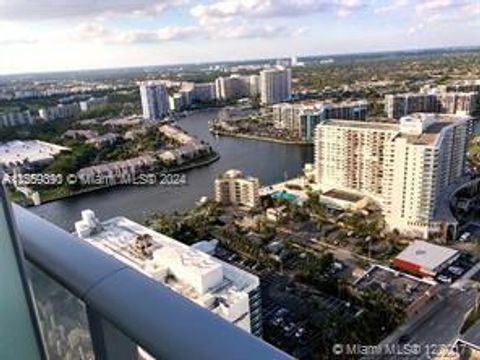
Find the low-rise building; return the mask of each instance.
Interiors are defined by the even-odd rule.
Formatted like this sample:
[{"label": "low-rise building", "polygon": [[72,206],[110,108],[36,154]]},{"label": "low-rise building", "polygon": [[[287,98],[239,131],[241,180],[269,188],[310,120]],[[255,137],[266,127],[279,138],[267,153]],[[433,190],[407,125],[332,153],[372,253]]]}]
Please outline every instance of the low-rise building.
[{"label": "low-rise building", "polygon": [[120,260],[132,268],[142,273],[199,305],[250,333],[260,336],[262,331],[260,290],[258,277],[211,256],[194,246],[190,247],[174,239],[161,234],[123,217],[116,217],[101,223],[91,210],[84,210],[82,214],[82,220],[75,224],[76,233],[79,237],[107,254]]},{"label": "low-rise building", "polygon": [[97,148],[99,149],[109,145],[112,145],[119,141],[121,137],[120,135],[113,133],[106,133],[106,134],[92,138],[88,140],[87,141],[88,144],[92,144]]},{"label": "low-rise building", "polygon": [[259,195],[260,182],[259,182],[258,178],[244,176],[241,171],[232,169],[227,171],[215,179],[215,200],[222,204],[244,206],[252,208],[257,206],[260,200]]},{"label": "low-rise building", "polygon": [[118,128],[125,128],[138,126],[143,124],[144,123],[144,119],[138,116],[129,116],[127,117],[121,117],[110,119],[106,121],[102,122],[104,126],[109,127],[113,129]]},{"label": "low-rise building", "polygon": [[378,265],[373,265],[370,269],[361,276],[354,284],[354,289],[361,292],[365,291],[372,292],[379,292],[387,294],[399,302],[408,317],[411,317],[419,313],[423,307],[427,304],[438,294],[439,288],[437,284],[433,281],[416,277],[390,268]]},{"label": "low-rise building", "polygon": [[428,278],[437,276],[442,271],[460,257],[460,252],[456,250],[447,247],[441,246],[424,241],[416,240],[399,254],[393,261],[393,266],[398,269],[419,276]]},{"label": "low-rise building", "polygon": [[336,209],[350,210],[354,211],[359,210],[364,208],[368,205],[369,201],[368,197],[361,195],[349,192],[336,189],[331,189],[320,195],[320,202],[329,207]]},{"label": "low-rise building", "polygon": [[82,184],[102,185],[121,180],[126,177],[134,176],[146,171],[151,170],[156,163],[157,162],[154,156],[148,155],[144,155],[126,160],[112,162],[104,164],[91,166],[80,169],[77,173],[77,177]]},{"label": "low-rise building", "polygon": [[61,153],[70,150],[69,148],[37,140],[22,141],[16,140],[0,145],[0,166],[7,170],[11,170],[17,168],[24,168],[28,169],[40,166],[46,165],[51,162]]},{"label": "low-rise building", "polygon": [[67,130],[62,136],[62,138],[77,140],[87,140],[95,138],[99,135],[97,131],[91,130]]}]

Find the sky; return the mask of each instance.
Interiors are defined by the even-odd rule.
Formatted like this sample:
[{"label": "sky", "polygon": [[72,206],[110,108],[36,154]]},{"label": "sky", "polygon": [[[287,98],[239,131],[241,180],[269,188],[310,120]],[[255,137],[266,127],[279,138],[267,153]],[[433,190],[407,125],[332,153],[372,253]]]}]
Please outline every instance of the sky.
[{"label": "sky", "polygon": [[154,65],[265,58],[429,48],[448,46],[480,46],[480,0],[0,0],[0,74]]}]

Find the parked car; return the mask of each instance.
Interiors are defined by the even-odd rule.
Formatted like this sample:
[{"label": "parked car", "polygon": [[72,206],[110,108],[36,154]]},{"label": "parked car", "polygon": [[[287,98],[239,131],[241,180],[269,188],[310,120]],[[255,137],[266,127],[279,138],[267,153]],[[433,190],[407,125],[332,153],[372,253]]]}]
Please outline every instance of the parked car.
[{"label": "parked car", "polygon": [[295,334],[295,337],[298,338],[302,337],[305,331],[305,329],[301,327],[301,328],[298,329]]},{"label": "parked car", "polygon": [[437,278],[437,280],[443,283],[451,283],[452,281],[453,280],[449,277],[444,275],[439,275]]},{"label": "parked car", "polygon": [[471,236],[471,233],[467,232],[466,232],[462,234],[459,239],[460,242],[465,242],[469,240]]},{"label": "parked car", "polygon": [[460,267],[456,266],[450,266],[448,269],[448,271],[455,275],[460,276],[464,273],[464,269]]}]

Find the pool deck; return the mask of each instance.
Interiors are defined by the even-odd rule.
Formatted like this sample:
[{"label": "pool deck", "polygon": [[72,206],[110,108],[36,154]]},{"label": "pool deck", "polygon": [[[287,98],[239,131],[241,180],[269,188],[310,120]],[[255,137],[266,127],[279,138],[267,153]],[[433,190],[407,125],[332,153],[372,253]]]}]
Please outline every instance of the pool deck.
[{"label": "pool deck", "polygon": [[286,192],[293,195],[298,198],[295,200],[302,202],[308,199],[308,196],[304,190],[297,190],[288,188],[287,185],[293,185],[300,186],[303,188],[306,183],[304,177],[299,177],[291,179],[284,182],[279,182],[281,183],[274,184],[261,188],[259,192],[260,196],[264,196],[271,195],[278,192]]}]

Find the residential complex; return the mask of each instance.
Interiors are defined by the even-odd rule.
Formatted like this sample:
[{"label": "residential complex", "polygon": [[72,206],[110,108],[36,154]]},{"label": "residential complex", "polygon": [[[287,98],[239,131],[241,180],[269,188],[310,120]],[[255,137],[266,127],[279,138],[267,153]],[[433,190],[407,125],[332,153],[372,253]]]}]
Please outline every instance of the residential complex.
[{"label": "residential complex", "polygon": [[400,119],[399,124],[333,120],[323,122],[316,128],[315,153],[316,181],[323,192],[333,189],[346,190],[368,196],[382,206],[388,227],[409,234],[426,238],[431,234],[446,232],[438,211],[446,189],[464,176],[467,143],[472,119],[467,116],[435,114],[413,114]]},{"label": "residential complex", "polygon": [[147,120],[160,120],[164,118],[168,113],[169,109],[168,94],[165,85],[161,83],[151,82],[145,82],[140,84],[140,91],[142,106],[143,114],[143,118]]},{"label": "residential complex", "polygon": [[1,114],[0,115],[0,127],[6,127],[22,125],[28,125],[33,124],[33,119],[31,115],[30,111],[24,111],[20,112],[12,112]]},{"label": "residential complex", "polygon": [[241,171],[232,169],[225,172],[215,180],[215,200],[220,203],[225,204],[244,206],[252,208],[259,204],[259,192],[260,184],[258,178],[248,177],[244,176]]},{"label": "residential complex", "polygon": [[186,100],[186,104],[190,105],[194,103],[207,103],[215,100],[216,92],[215,87],[215,83],[211,82],[212,83],[187,83],[183,84],[181,91]]},{"label": "residential complex", "polygon": [[[446,84],[442,85],[436,86],[436,89],[440,92],[480,92],[480,79],[474,79],[472,80],[462,80],[450,82]],[[429,87],[425,87],[425,89],[429,89]]]},{"label": "residential complex", "polygon": [[366,101],[351,101],[338,103],[319,101],[306,101],[298,103],[284,103],[276,104],[271,107],[274,126],[279,129],[286,129],[293,136],[309,141],[313,140],[315,127],[322,121],[328,119],[359,120],[366,120],[368,104]]},{"label": "residential complex", "polygon": [[278,67],[277,68],[267,69],[260,72],[260,91],[261,103],[265,105],[269,105],[291,100],[292,93],[291,88],[291,69]]},{"label": "residential complex", "polygon": [[385,96],[385,110],[388,117],[397,119],[408,114],[419,112],[430,113],[439,113],[465,115],[472,115],[480,110],[480,96],[478,92],[433,92],[429,93],[420,93],[392,94]]},{"label": "residential complex", "polygon": [[90,111],[95,109],[96,108],[103,106],[108,103],[108,97],[104,97],[98,98],[92,97],[87,100],[79,102],[79,105],[82,112]]},{"label": "residential complex", "polygon": [[75,116],[80,113],[81,109],[79,103],[75,103],[65,104],[60,104],[51,107],[41,108],[38,113],[40,118],[46,121],[50,121],[60,119],[64,119],[71,118]]},{"label": "residential complex", "polygon": [[261,305],[258,277],[211,256],[201,250],[204,246],[188,246],[174,239],[154,231],[124,217],[116,217],[100,223],[92,210],[84,210],[82,214],[82,220],[75,224],[76,234],[82,239],[104,252],[120,260],[126,264],[199,305],[220,316],[246,331],[258,336],[262,334]]},{"label": "residential complex", "polygon": [[247,97],[257,96],[260,92],[259,85],[259,79],[260,79],[258,75],[243,76],[237,75],[232,75],[229,77],[220,77],[216,79],[216,95],[217,99],[222,100],[232,100]]}]

